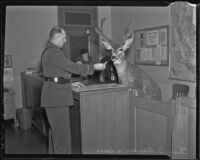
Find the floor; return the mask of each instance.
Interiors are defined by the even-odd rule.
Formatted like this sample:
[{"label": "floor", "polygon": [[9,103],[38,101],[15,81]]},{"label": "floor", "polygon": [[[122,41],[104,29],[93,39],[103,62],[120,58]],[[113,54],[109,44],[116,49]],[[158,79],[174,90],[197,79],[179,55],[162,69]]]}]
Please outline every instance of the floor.
[{"label": "floor", "polygon": [[[13,125],[15,123],[11,122],[10,122],[7,123],[6,121],[4,130],[5,140],[5,153],[4,157],[10,157],[10,155],[13,159],[8,158],[10,159],[8,160],[12,160],[16,159],[12,157],[16,157],[19,159],[18,155],[22,154],[23,158],[25,155],[33,157],[34,153],[36,157],[39,155],[47,157],[48,159],[47,150],[47,140],[38,130],[38,129],[33,126],[29,129],[27,130],[21,130],[20,128],[16,128],[16,130]],[[145,156],[143,155],[134,155],[131,158],[140,158],[138,159],[144,158],[145,160]],[[75,158],[78,159],[78,158],[82,159],[88,159],[87,154],[85,158],[81,156],[77,155],[79,156]],[[106,154],[99,157],[101,157],[103,156],[103,158],[115,158],[115,156],[114,155],[110,157],[106,157]],[[127,159],[125,158],[130,159],[130,156],[131,155],[127,155],[127,157],[125,156],[123,156],[120,158]],[[90,157],[90,159],[97,159],[98,155],[97,157],[93,156]],[[165,155],[164,158],[164,159],[168,159]],[[158,158],[163,159],[163,157],[160,157]],[[149,155],[148,158],[150,158]],[[4,158],[5,160],[7,159],[5,158]]]},{"label": "floor", "polygon": [[7,122],[6,121],[4,130],[5,136],[5,154],[46,154],[47,152],[47,141],[45,137],[32,125],[32,126],[30,129],[26,130],[22,130],[18,127],[15,129],[12,122]]}]

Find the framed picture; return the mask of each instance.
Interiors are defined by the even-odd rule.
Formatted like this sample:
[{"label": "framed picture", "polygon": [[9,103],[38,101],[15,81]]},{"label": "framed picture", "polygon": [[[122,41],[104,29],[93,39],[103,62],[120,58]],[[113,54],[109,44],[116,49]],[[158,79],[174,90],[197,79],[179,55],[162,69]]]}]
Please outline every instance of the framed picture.
[{"label": "framed picture", "polygon": [[12,55],[4,55],[4,68],[12,68]]},{"label": "framed picture", "polygon": [[148,28],[137,30],[135,32],[135,44],[134,48],[135,54],[135,64],[138,65],[147,65],[164,66],[168,66],[169,64],[169,32],[168,30],[169,26],[167,25],[163,26],[160,26]]}]

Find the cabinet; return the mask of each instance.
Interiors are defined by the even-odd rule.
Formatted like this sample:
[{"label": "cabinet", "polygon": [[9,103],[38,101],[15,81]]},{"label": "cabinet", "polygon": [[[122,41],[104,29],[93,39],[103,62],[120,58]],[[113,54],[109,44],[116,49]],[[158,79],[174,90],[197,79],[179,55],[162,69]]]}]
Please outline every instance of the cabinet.
[{"label": "cabinet", "polygon": [[128,94],[128,90],[126,86],[115,84],[99,84],[97,85],[93,85],[87,86],[80,88],[74,88],[73,90],[75,105],[70,108],[70,114],[72,137],[72,149],[75,153],[92,154],[113,154],[128,153],[129,149],[129,113]]},{"label": "cabinet", "polygon": [[14,119],[14,123],[16,127],[16,111],[14,98],[15,94],[13,90],[11,89],[9,89],[8,92],[4,92],[4,119],[6,120],[10,119]]},{"label": "cabinet", "polygon": [[44,123],[43,114],[44,114],[43,109],[40,105],[41,101],[41,94],[43,83],[43,78],[42,74],[37,73],[29,74],[25,74],[23,71],[21,74],[22,98],[23,108],[27,108],[32,109],[33,113],[32,122],[35,127],[41,131],[41,133],[42,133],[47,136],[47,132],[46,127]]}]

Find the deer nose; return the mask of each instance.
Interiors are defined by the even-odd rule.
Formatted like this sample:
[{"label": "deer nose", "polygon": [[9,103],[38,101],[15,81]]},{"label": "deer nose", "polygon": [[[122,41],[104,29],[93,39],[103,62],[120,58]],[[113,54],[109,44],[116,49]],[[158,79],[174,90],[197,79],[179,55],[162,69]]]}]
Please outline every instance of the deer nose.
[{"label": "deer nose", "polygon": [[113,62],[116,58],[116,56],[115,55],[111,55],[111,59]]}]

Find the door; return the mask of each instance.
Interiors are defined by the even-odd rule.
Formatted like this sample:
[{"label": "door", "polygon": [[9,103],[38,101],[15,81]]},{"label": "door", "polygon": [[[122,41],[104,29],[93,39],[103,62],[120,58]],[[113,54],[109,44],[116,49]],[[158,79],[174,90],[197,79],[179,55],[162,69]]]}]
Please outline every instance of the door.
[{"label": "door", "polygon": [[[65,52],[65,56],[69,58],[73,61],[76,61],[77,57],[80,56],[80,50],[84,48],[84,49],[88,49],[89,53],[89,54],[92,58],[92,62],[94,62],[94,63],[98,61],[98,49],[99,47],[98,36],[94,30],[94,27],[98,25],[97,14],[97,10],[96,6],[59,6],[58,9],[58,25],[63,26],[66,32],[67,36],[67,42],[64,48]],[[73,16],[77,13],[75,17],[79,20],[76,22],[73,23],[75,24],[70,24],[66,23],[66,12],[70,12],[74,14],[71,15]],[[90,15],[91,23],[88,23],[88,18],[84,18],[86,14]],[[75,20],[71,20],[69,21],[73,21]]]}]

